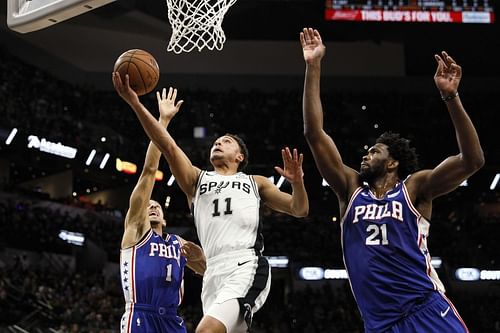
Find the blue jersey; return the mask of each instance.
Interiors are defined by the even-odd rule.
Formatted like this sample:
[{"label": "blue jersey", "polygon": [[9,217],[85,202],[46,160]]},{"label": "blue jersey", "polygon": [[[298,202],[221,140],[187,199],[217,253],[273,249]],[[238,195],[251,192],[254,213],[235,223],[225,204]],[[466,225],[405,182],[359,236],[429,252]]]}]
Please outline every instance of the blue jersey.
[{"label": "blue jersey", "polygon": [[415,208],[410,200],[406,187],[403,182],[399,182],[392,190],[388,191],[383,198],[377,199],[368,186],[360,187],[353,193],[342,221],[342,244],[345,264],[353,292],[364,322],[366,332],[384,332],[410,312],[414,306],[425,300],[432,291],[444,292],[444,287],[431,264],[431,258],[427,248],[427,240],[430,224]]},{"label": "blue jersey", "polygon": [[[121,250],[120,262],[122,287],[126,304],[126,313],[122,319],[123,332],[134,332],[133,326],[141,326],[141,319],[134,316],[134,311],[146,311],[157,315],[177,318],[177,308],[182,299],[183,274],[186,263],[185,257],[181,256],[179,239],[174,235],[168,235],[164,238],[151,229],[137,245]],[[143,318],[142,328],[148,324]]]}]

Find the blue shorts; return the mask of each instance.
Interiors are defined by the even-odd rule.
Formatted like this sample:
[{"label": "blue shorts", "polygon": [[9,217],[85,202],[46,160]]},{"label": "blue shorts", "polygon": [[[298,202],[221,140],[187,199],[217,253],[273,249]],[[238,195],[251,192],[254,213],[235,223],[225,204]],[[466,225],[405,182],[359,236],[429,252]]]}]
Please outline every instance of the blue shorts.
[{"label": "blue shorts", "polygon": [[131,305],[127,305],[126,310],[122,317],[120,325],[120,333],[160,333],[164,332],[173,333],[186,333],[186,329],[183,319],[177,315],[177,308],[168,308],[160,307],[156,308],[150,305],[142,304],[135,304]]},{"label": "blue shorts", "polygon": [[390,329],[385,333],[413,333],[417,332],[434,333],[469,333],[468,329],[453,305],[444,295],[438,292],[433,292],[425,302],[414,307],[409,315],[398,322]]}]

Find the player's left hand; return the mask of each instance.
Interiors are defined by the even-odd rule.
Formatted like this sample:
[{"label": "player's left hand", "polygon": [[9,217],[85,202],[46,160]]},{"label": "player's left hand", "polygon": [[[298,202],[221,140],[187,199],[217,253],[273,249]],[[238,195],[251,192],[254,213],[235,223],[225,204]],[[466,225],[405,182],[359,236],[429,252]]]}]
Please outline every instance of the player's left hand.
[{"label": "player's left hand", "polygon": [[434,78],[435,83],[440,92],[443,97],[447,97],[456,93],[462,76],[462,71],[461,67],[457,64],[453,58],[448,55],[445,51],[441,51],[441,55],[436,54],[435,58],[438,64],[436,72]]},{"label": "player's left hand", "polygon": [[170,121],[180,109],[181,105],[183,104],[183,100],[178,101],[176,102],[177,93],[177,89],[170,87],[168,91],[168,95],[165,88],[162,89],[162,94],[158,90],[156,93],[158,105],[160,113],[160,120]]},{"label": "player's left hand", "polygon": [[275,170],[282,176],[286,178],[289,183],[292,184],[299,182],[303,180],[303,175],[304,175],[302,167],[303,160],[303,156],[302,152],[299,156],[297,149],[293,149],[293,155],[289,148],[287,147],[281,151],[284,165],[283,169],[275,165]]},{"label": "player's left hand", "polygon": [[201,247],[192,242],[188,241],[184,241],[186,242],[181,246],[181,255],[185,257],[188,261],[189,262],[194,262],[198,261],[203,260],[204,256],[203,249],[202,251]]},{"label": "player's left hand", "polygon": [[130,87],[129,80],[129,76],[127,73],[125,77],[125,82],[123,82],[118,72],[113,72],[112,74],[112,78],[113,84],[115,89],[118,93],[129,105],[133,105],[135,103],[139,103],[139,99],[138,96],[134,90]]}]

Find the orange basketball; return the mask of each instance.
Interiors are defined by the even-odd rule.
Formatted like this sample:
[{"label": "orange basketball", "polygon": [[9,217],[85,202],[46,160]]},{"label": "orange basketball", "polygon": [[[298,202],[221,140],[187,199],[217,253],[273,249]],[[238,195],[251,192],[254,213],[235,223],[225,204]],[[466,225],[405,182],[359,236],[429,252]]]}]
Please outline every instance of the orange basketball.
[{"label": "orange basketball", "polygon": [[125,82],[125,75],[129,74],[129,82],[132,89],[140,96],[148,93],[155,89],[159,79],[159,67],[155,58],[149,53],[140,49],[131,49],[120,55],[116,61],[114,67],[114,71],[119,73],[123,82]]}]

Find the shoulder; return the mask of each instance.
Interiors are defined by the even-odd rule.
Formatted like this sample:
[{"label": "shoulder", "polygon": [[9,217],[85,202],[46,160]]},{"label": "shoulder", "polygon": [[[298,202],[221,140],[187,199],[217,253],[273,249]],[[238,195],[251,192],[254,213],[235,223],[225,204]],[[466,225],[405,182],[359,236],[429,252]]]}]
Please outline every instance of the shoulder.
[{"label": "shoulder", "polygon": [[425,197],[427,181],[432,172],[433,171],[429,169],[424,169],[426,170],[421,170],[409,175],[404,181],[405,186],[411,198],[414,202],[418,199],[422,199]]},{"label": "shoulder", "polygon": [[421,187],[426,181],[432,171],[433,170],[427,169],[423,170],[421,170],[407,176],[407,177],[404,181],[405,186],[409,189],[416,189]]},{"label": "shoulder", "polygon": [[259,188],[260,189],[265,188],[274,184],[267,178],[263,176],[259,175],[250,175],[249,177],[254,179],[254,180]]},{"label": "shoulder", "polygon": [[186,243],[186,239],[185,241],[181,236],[173,234],[179,242],[180,246],[182,246]]},{"label": "shoulder", "polygon": [[167,243],[172,242],[175,244],[175,241],[178,241],[179,245],[181,246],[185,244],[186,242],[183,238],[176,234],[167,233],[163,233],[163,238]]},{"label": "shoulder", "polygon": [[213,176],[217,173],[210,171],[198,169],[196,174],[195,181],[195,187],[199,186],[199,185],[206,177],[206,175]]}]

